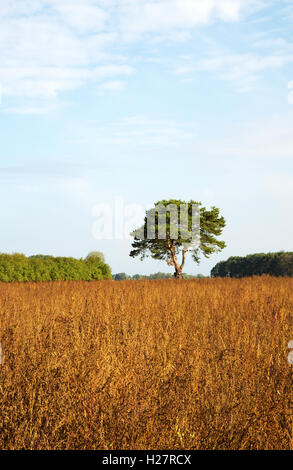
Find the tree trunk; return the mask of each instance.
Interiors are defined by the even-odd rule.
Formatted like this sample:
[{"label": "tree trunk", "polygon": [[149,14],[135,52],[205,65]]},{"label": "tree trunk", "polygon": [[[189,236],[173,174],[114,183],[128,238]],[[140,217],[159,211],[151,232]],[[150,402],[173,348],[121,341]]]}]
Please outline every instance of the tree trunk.
[{"label": "tree trunk", "polygon": [[182,274],[182,270],[179,265],[176,258],[175,252],[174,241],[170,242],[172,241],[168,240],[168,245],[171,252],[172,259],[173,263],[173,265],[175,268],[174,278],[176,279],[180,279]]},{"label": "tree trunk", "polygon": [[179,267],[178,262],[175,266],[175,271],[174,275],[175,279],[182,279],[182,273],[185,262],[186,256],[186,250],[183,250],[182,253],[182,262],[180,266]]},{"label": "tree trunk", "polygon": [[186,255],[187,250],[183,250],[182,253],[182,261],[181,265],[178,264],[177,259],[175,253],[175,245],[174,241],[168,240],[168,245],[171,252],[171,253],[173,264],[175,268],[174,278],[177,279],[182,279],[182,274],[183,268],[185,263]]},{"label": "tree trunk", "polygon": [[179,267],[179,269],[175,268],[174,278],[177,279],[182,279],[182,271]]}]

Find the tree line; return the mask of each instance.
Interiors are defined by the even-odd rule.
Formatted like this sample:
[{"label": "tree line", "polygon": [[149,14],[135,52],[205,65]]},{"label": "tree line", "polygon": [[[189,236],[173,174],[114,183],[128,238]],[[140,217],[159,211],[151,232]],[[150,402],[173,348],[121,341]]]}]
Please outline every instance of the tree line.
[{"label": "tree line", "polygon": [[[174,279],[174,275],[167,273],[160,272],[148,275],[144,275],[136,274],[132,276],[129,275],[124,272],[121,273],[113,274],[113,279],[116,280],[147,280],[168,279]],[[204,275],[200,274],[196,275],[196,276],[183,273],[182,275],[182,279],[194,279],[206,277]]]},{"label": "tree line", "polygon": [[283,252],[271,253],[260,253],[248,255],[244,257],[231,257],[226,261],[218,262],[211,272],[211,277],[237,277],[235,278],[247,277],[255,275],[261,275],[265,274],[273,276],[293,276],[293,252]]},{"label": "tree line", "polygon": [[45,255],[36,255],[27,257],[23,254],[14,253],[16,254],[0,254],[0,281],[5,282],[22,282],[45,281],[89,281],[107,279],[112,279],[111,271],[110,267],[106,264],[102,254],[98,253],[91,253],[84,259],[77,259],[70,257],[56,257]]}]

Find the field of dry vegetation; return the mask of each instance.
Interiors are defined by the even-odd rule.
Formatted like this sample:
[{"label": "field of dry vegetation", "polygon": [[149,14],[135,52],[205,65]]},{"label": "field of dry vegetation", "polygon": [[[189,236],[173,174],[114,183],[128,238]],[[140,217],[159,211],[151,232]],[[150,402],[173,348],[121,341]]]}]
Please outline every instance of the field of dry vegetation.
[{"label": "field of dry vegetation", "polygon": [[2,364],[0,368],[0,449],[238,449],[293,449],[293,370],[287,360],[287,343],[293,336],[293,278],[256,277],[244,279],[203,279],[191,281],[132,281],[64,282],[17,284],[0,284],[0,340],[2,344]]}]

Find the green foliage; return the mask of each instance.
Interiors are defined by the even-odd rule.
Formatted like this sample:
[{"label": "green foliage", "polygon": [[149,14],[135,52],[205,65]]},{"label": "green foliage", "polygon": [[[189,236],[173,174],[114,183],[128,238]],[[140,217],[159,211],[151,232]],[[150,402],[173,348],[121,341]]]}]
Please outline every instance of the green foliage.
[{"label": "green foliage", "polygon": [[112,279],[110,267],[102,261],[100,257],[94,257],[89,260],[78,259],[67,257],[56,257],[45,255],[35,255],[27,258],[24,254],[0,254],[0,281],[5,282],[51,281],[61,281],[70,280],[79,281],[83,280],[87,281],[107,279]]},{"label": "green foliage", "polygon": [[124,273],[118,273],[114,275],[113,274],[113,279],[115,280],[119,280],[119,281],[123,280],[127,280],[131,278],[127,275],[127,274],[123,272]]},{"label": "green foliage", "polygon": [[[204,257],[209,258],[211,254],[221,251],[226,245],[224,241],[218,240],[218,238],[226,224],[224,217],[220,216],[220,210],[213,206],[209,211],[198,202],[192,200],[187,203],[180,200],[163,200],[156,203],[155,207],[146,212],[144,225],[136,230],[131,234],[134,238],[132,246],[133,250],[129,253],[131,257],[135,257],[139,256],[142,261],[147,255],[156,260],[164,260],[169,265],[175,268],[175,277],[182,277],[182,270],[184,266],[186,253],[191,250],[192,257],[195,262],[199,263],[201,253]],[[184,206],[188,208],[186,221],[180,221],[180,206]],[[199,209],[199,217],[200,223],[197,228],[193,216],[193,209],[196,205]],[[165,217],[165,237],[160,236],[161,216]],[[198,231],[199,237],[198,244],[194,244],[194,238],[190,234],[196,234]],[[182,254],[182,261],[178,261],[178,254]]]},{"label": "green foliage", "polygon": [[278,252],[276,253],[261,253],[249,255],[245,257],[230,257],[227,261],[223,261],[216,264],[216,266],[212,269],[211,274],[212,277],[234,277],[239,278],[265,274],[275,276],[286,276],[293,277],[293,252]]},{"label": "green foliage", "polygon": [[100,260],[104,265],[105,263],[105,258],[103,253],[98,251],[91,251],[86,258],[86,261],[92,261],[96,259],[96,258],[100,259]]}]

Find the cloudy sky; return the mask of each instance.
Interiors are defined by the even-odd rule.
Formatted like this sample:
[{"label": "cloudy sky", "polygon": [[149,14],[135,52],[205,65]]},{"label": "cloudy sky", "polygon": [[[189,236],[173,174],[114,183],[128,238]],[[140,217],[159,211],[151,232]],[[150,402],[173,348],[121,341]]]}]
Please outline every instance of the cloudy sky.
[{"label": "cloudy sky", "polygon": [[[202,262],[199,267],[189,262],[185,272],[208,274],[215,263],[230,256],[269,251],[292,250],[293,228],[291,209],[293,190],[292,164],[293,146],[293,0],[2,0],[0,12],[0,134],[1,252],[38,253],[82,257],[92,250],[103,251],[114,272],[143,273],[172,270],[160,262],[142,262],[129,258],[130,240],[115,238],[115,206],[124,205],[126,230],[146,207],[161,199],[174,198],[200,201],[206,206],[214,205],[220,208],[227,221],[227,226],[223,234],[228,246],[222,253]],[[93,234],[98,212],[96,207],[103,204],[113,213],[113,240],[96,240]]]}]

